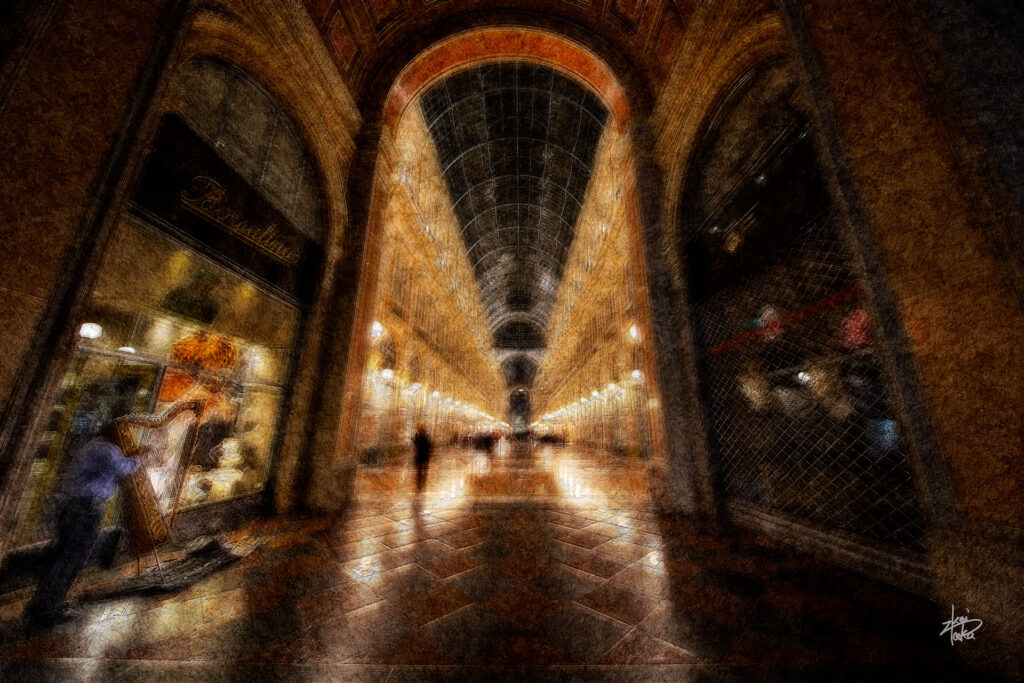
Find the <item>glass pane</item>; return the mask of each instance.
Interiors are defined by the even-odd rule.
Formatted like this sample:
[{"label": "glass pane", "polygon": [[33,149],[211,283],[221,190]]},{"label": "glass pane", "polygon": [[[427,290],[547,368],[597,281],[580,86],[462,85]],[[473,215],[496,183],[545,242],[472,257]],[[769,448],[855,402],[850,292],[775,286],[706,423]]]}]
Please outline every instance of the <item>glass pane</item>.
[{"label": "glass pane", "polygon": [[21,504],[17,545],[48,539],[62,473],[78,449],[108,420],[131,413],[156,415],[185,400],[204,399],[206,408],[196,430],[194,451],[185,447],[193,419],[189,412],[162,428],[145,433],[143,462],[166,513],[180,492],[182,508],[259,491],[266,477],[286,375],[299,320],[299,310],[153,230],[127,221],[118,226],[80,323],[74,360],[63,382],[60,395],[51,410],[50,423],[37,448]]}]

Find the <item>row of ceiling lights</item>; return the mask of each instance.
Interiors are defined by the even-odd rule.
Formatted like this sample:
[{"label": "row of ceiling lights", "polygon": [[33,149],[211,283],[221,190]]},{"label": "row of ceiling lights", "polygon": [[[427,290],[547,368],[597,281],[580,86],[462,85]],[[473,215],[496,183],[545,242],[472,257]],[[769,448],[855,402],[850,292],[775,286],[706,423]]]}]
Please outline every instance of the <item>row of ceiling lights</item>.
[{"label": "row of ceiling lights", "polygon": [[[453,405],[457,408],[460,408],[468,415],[485,419],[493,423],[500,424],[505,424],[499,422],[492,416],[483,412],[467,403],[464,405],[460,400],[456,400],[445,396],[436,390],[427,395],[433,399],[438,400],[440,404],[449,405]],[[373,321],[370,332],[371,337],[375,339],[383,335],[385,330],[382,324],[378,321]],[[390,368],[384,368],[380,372],[382,378],[387,381],[392,381],[394,378],[394,371]],[[422,389],[422,385],[418,382],[414,382],[406,388],[414,393]]]},{"label": "row of ceiling lights", "polygon": [[[546,421],[559,416],[573,408],[587,404],[589,400],[599,400],[602,396],[611,397],[618,391],[618,385],[613,382],[607,385],[603,390],[599,391],[595,389],[591,393],[591,399],[584,397],[573,403],[564,406],[555,411],[549,413],[540,418],[536,424]],[[634,342],[638,342],[640,338],[639,328],[636,324],[632,324],[628,329],[628,334]],[[642,379],[642,372],[638,369],[634,369],[631,374],[632,381],[639,383]]]},{"label": "row of ceiling lights", "polygon": [[[556,418],[576,408],[584,407],[588,402],[595,403],[602,398],[613,398],[619,390],[619,386],[613,382],[608,384],[606,388],[600,391],[592,390],[590,398],[584,397],[571,404],[566,405],[541,417],[536,424]],[[639,383],[642,378],[642,374],[640,370],[636,369],[632,371],[631,376],[634,381]]]}]

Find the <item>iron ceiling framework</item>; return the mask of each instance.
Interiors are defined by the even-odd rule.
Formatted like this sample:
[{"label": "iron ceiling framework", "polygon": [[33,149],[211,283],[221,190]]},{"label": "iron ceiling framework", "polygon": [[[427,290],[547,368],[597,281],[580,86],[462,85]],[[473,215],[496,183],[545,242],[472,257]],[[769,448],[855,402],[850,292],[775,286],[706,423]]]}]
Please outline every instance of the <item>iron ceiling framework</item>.
[{"label": "iron ceiling framework", "polygon": [[608,116],[607,108],[588,89],[550,69],[524,62],[509,61],[483,65],[459,71],[428,89],[420,103],[437,151],[466,248],[480,289],[496,349],[536,350],[544,347],[544,336],[592,172],[597,144]]}]

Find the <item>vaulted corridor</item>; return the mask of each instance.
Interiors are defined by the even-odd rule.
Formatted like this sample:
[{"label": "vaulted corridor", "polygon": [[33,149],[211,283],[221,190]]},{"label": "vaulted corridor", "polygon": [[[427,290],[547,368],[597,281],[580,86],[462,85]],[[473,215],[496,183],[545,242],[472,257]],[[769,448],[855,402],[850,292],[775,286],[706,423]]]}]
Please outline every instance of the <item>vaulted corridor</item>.
[{"label": "vaulted corridor", "polygon": [[1020,8],[1000,0],[186,0],[13,0],[0,6],[0,678],[7,680],[890,680],[1020,680],[1024,673],[1024,185]]}]

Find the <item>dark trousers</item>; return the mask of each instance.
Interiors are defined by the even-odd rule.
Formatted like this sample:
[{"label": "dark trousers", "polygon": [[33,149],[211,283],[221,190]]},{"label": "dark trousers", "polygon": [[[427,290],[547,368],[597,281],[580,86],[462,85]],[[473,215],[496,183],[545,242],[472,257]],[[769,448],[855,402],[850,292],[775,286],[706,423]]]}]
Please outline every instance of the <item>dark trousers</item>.
[{"label": "dark trousers", "polygon": [[417,472],[416,481],[416,486],[417,490],[422,490],[425,485],[429,463],[428,459],[421,460],[417,459],[415,464]]},{"label": "dark trousers", "polygon": [[65,500],[58,519],[56,541],[50,563],[40,577],[36,592],[29,609],[31,613],[40,616],[51,616],[58,612],[70,587],[88,559],[99,534],[105,501],[79,498]]}]

